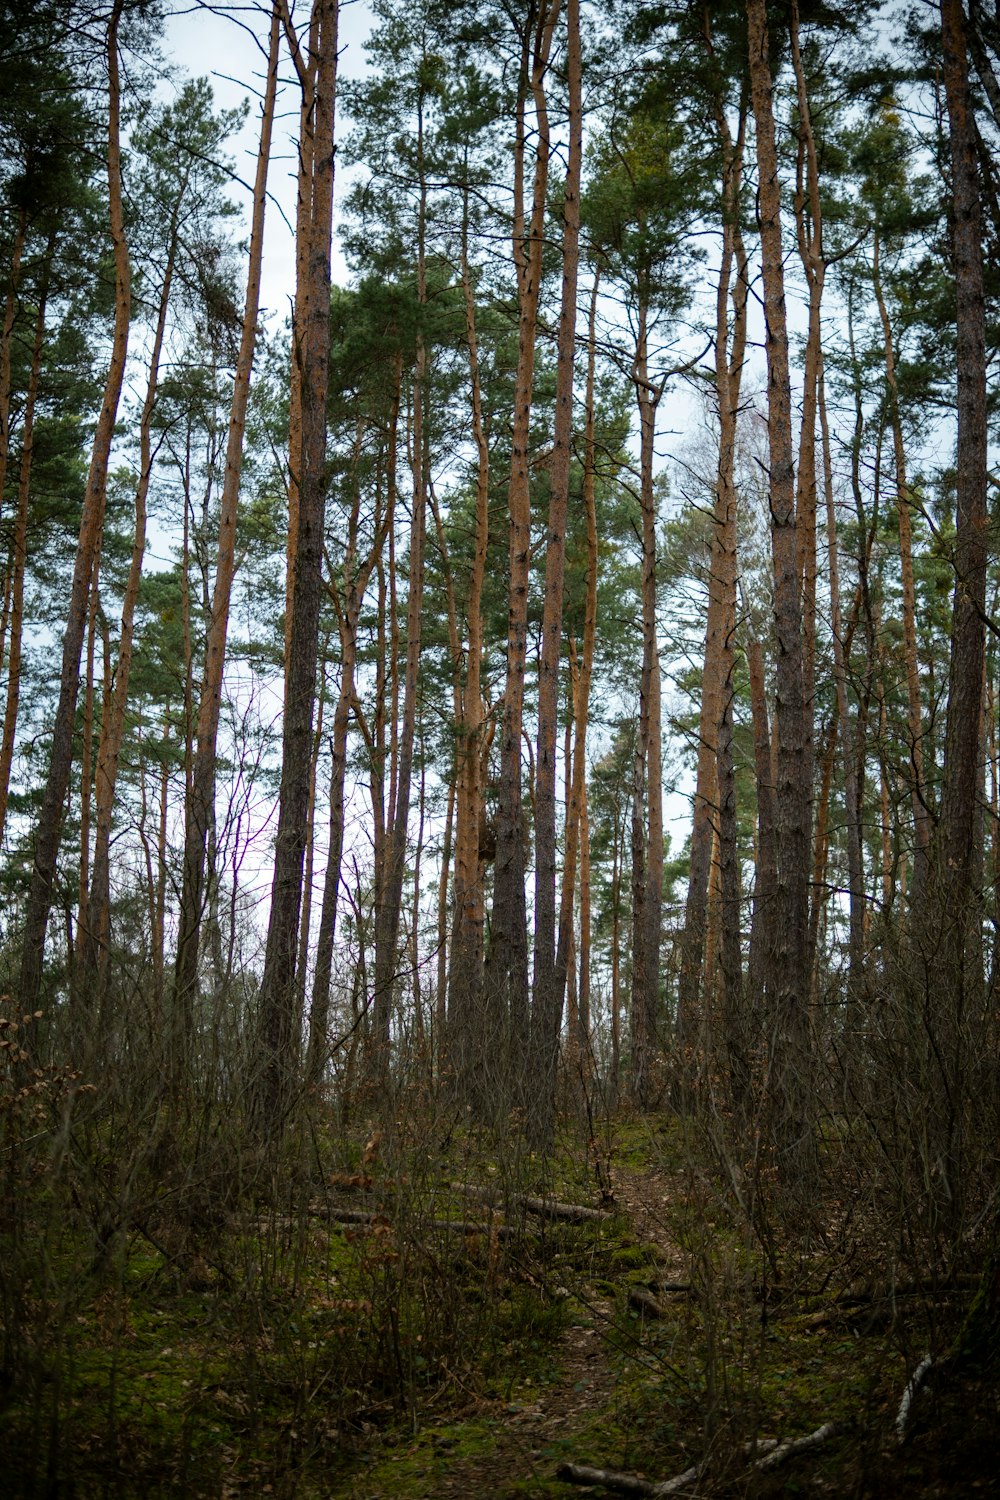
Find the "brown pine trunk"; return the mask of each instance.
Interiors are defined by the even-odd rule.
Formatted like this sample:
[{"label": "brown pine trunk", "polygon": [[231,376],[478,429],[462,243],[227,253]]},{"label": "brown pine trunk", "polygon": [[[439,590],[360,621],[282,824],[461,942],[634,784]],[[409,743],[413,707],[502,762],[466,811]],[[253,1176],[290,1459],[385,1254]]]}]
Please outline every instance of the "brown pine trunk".
[{"label": "brown pine trunk", "polygon": [[589,851],[586,805],[586,750],[597,621],[598,539],[595,490],[596,472],[595,404],[596,355],[596,318],[600,279],[595,268],[588,321],[588,356],[585,406],[583,494],[587,533],[586,596],[582,647],[573,700],[573,749],[568,784],[563,882],[560,908],[557,977],[567,973],[573,934],[573,911],[578,851],[580,860],[581,931],[577,1012],[577,1041],[586,1049],[589,1037],[589,969],[590,947],[589,918],[589,862],[585,880],[584,863]]},{"label": "brown pine trunk", "polygon": [[[391,1028],[399,954],[399,933],[405,872],[417,714],[417,699],[423,606],[425,539],[428,480],[425,447],[425,414],[427,371],[427,354],[422,325],[418,322],[412,395],[412,468],[413,482],[407,592],[406,641],[402,715],[395,769],[395,795],[391,808],[379,902],[375,916],[375,960],[372,1025],[368,1070],[373,1080],[383,1085],[389,1075]],[[428,191],[423,173],[423,115],[418,113],[417,169],[420,179],[417,242],[417,288],[420,318],[427,299],[425,228]]]},{"label": "brown pine trunk", "polygon": [[83,938],[88,926],[87,913],[90,879],[91,822],[93,791],[93,722],[94,710],[96,645],[99,610],[99,557],[96,562],[97,573],[94,579],[89,602],[84,672],[81,747],[80,794],[80,852],[78,912],[74,960],[74,992],[77,972],[83,957]]},{"label": "brown pine trunk", "polygon": [[748,628],[746,647],[754,739],[754,754],[757,813],[754,892],[752,906],[747,981],[748,1000],[751,1011],[759,1020],[755,1044],[759,1043],[764,996],[772,988],[771,967],[774,961],[773,948],[777,883],[777,816],[775,779],[773,773],[772,737],[769,720],[763,650],[752,628]]},{"label": "brown pine trunk", "polygon": [[141,579],[146,537],[147,501],[152,465],[151,425],[156,401],[158,378],[178,239],[173,231],[167,255],[145,397],[140,420],[140,470],[135,499],[135,516],[132,555],[123,599],[118,658],[110,707],[100,741],[96,768],[94,853],[85,926],[81,915],[83,970],[80,983],[87,992],[95,985],[102,989],[107,965],[110,918],[110,854],[112,819],[120,754],[124,738],[133,645],[134,618]]},{"label": "brown pine trunk", "polygon": [[985,636],[986,573],[988,560],[986,364],[982,224],[975,124],[969,85],[965,10],[960,0],[941,0],[943,66],[951,151],[951,231],[956,299],[957,418],[955,571],[941,813],[933,857],[933,871],[920,973],[932,987],[936,1031],[924,1127],[939,1183],[937,1191],[943,1215],[957,1236],[972,1183],[965,1138],[970,1108],[970,1080],[982,1049],[981,1017],[985,1010],[979,857],[982,807],[980,766]]},{"label": "brown pine trunk", "polygon": [[301,442],[298,519],[282,737],[282,765],[270,910],[260,995],[254,1099],[258,1125],[268,1133],[279,1132],[291,1100],[299,1059],[300,975],[296,973],[319,637],[325,510],[326,413],[330,328],[330,269],[334,156],[334,114],[337,68],[338,0],[314,0],[313,17],[318,21],[313,150],[306,278],[296,289],[297,307],[306,309],[301,368]]},{"label": "brown pine trunk", "polygon": [[[814,765],[813,723],[816,661],[817,549],[816,540],[817,496],[816,427],[820,362],[822,354],[821,308],[826,269],[823,253],[822,217],[818,163],[807,88],[800,47],[798,2],[792,0],[790,14],[790,41],[797,96],[799,146],[794,207],[798,249],[809,292],[808,327],[803,370],[803,398],[796,491],[796,526],[798,567],[801,598],[802,667],[804,727],[802,774],[804,788],[810,804],[807,813],[810,819]],[[807,972],[812,974],[812,953],[807,954]]]},{"label": "brown pine trunk", "polygon": [[[525,870],[526,861],[521,778],[522,736],[527,638],[530,545],[530,433],[538,307],[542,269],[550,138],[544,81],[560,0],[532,2],[524,21],[515,151],[515,215],[512,240],[518,280],[518,357],[515,377],[511,469],[508,497],[509,531],[509,589],[506,678],[501,720],[500,772],[491,943],[486,967],[485,1044],[494,1074],[504,1052],[503,1039],[509,1036],[509,1059],[515,1087],[524,1096],[530,1019]],[[528,134],[527,95],[530,89],[535,117],[535,158],[531,216],[525,225],[523,191]]]},{"label": "brown pine trunk", "polygon": [[[22,421],[22,446],[17,503],[11,547],[9,626],[10,636],[7,660],[7,692],[0,752],[0,845],[5,828],[19,704],[23,632],[23,605],[33,444],[34,422],[44,338],[47,289],[47,277],[40,290],[32,353],[32,359]],[[47,263],[54,248],[54,235],[49,240]],[[0,471],[0,498],[2,494],[3,475]]]},{"label": "brown pine trunk", "polygon": [[23,206],[19,213],[12,245],[7,295],[5,300],[3,324],[0,330],[0,502],[5,492],[10,446],[11,350],[12,335],[17,315],[21,265],[27,229],[27,210]]},{"label": "brown pine trunk", "polygon": [[319,759],[323,738],[326,703],[326,666],[329,660],[329,639],[327,635],[320,653],[321,679],[316,721],[309,772],[309,792],[308,796],[302,906],[297,959],[297,971],[301,977],[301,987],[304,988],[308,967],[312,914],[312,896],[315,847],[315,826]]},{"label": "brown pine trunk", "polygon": [[103,531],[109,459],[126,360],[131,300],[130,268],[123,216],[120,144],[120,107],[118,29],[125,0],[114,0],[108,23],[106,51],[109,95],[107,151],[110,225],[115,267],[115,308],[112,352],[94,437],[79,532],[62,653],[59,696],[51,737],[48,772],[34,836],[32,879],[26,907],[21,953],[19,1003],[29,1015],[38,1008],[49,914],[54,896],[63,811],[72,763],[73,731],[79,686],[80,664],[89,595]]},{"label": "brown pine trunk", "polygon": [[765,0],[747,0],[749,55],[759,181],[758,192],[768,379],[769,494],[774,585],[773,605],[777,654],[776,673],[777,823],[778,873],[773,941],[775,958],[771,1031],[771,1130],[785,1184],[802,1189],[815,1173],[814,1102],[809,1024],[808,925],[810,862],[809,712],[805,698],[804,655],[796,532],[790,376],[784,285],[780,192]]},{"label": "brown pine trunk", "polygon": [[202,917],[205,909],[205,864],[208,835],[214,818],[216,754],[232,587],[236,566],[236,534],[244,432],[258,317],[268,166],[275,105],[279,50],[279,5],[272,10],[267,73],[255,183],[247,283],[240,348],[236,367],[226,449],[226,464],[221,498],[214,587],[208,625],[194,755],[189,775],[185,808],[185,832],[178,932],[174,979],[173,1032],[175,1067],[180,1068],[189,1045],[197,980]]},{"label": "brown pine trunk", "polygon": [[292,351],[289,392],[289,461],[287,491],[286,583],[284,639],[286,665],[290,654],[299,510],[299,492],[302,445],[302,382],[309,326],[308,303],[308,264],[316,131],[315,96],[319,48],[320,8],[314,4],[311,12],[307,46],[304,55],[294,25],[288,0],[277,0],[274,14],[279,15],[299,81],[301,94],[300,107],[295,242],[296,287],[297,291],[292,314]]},{"label": "brown pine trunk", "polygon": [[468,205],[463,218],[462,271],[473,432],[477,453],[475,529],[471,570],[468,587],[466,668],[456,749],[457,771],[454,893],[455,908],[449,974],[447,1037],[440,1035],[460,1092],[480,1109],[485,1098],[483,1031],[481,1014],[485,916],[483,864],[480,858],[480,825],[484,818],[481,770],[483,711],[481,679],[483,644],[482,594],[485,577],[489,535],[489,449],[484,425],[474,299],[468,256]]},{"label": "brown pine trunk", "polygon": [[[854,986],[861,978],[864,960],[865,898],[855,732],[849,714],[847,691],[847,661],[849,638],[842,625],[836,511],[834,503],[832,456],[825,393],[824,370],[821,351],[818,380],[818,407],[821,424],[834,668],[843,766],[850,912],[849,945],[849,977]],[[852,613],[851,636],[860,600],[856,598]]]},{"label": "brown pine trunk", "polygon": [[567,169],[564,189],[561,304],[557,346],[556,405],[551,465],[541,649],[539,667],[535,797],[535,921],[530,1101],[532,1135],[539,1144],[549,1144],[555,1125],[557,1063],[566,979],[566,952],[560,965],[557,950],[556,901],[556,771],[565,556],[573,430],[573,410],[580,224],[580,194],[583,146],[582,75],[579,0],[566,0],[568,113]]},{"label": "brown pine trunk", "polygon": [[972,108],[969,90],[964,11],[960,0],[941,0],[945,84],[950,128],[953,208],[952,230],[956,291],[958,436],[955,577],[947,724],[940,832],[942,877],[951,911],[963,909],[972,875],[984,641],[987,512],[986,507],[987,449],[982,230]]},{"label": "brown pine trunk", "polygon": [[633,1032],[632,1091],[639,1108],[647,1108],[651,1097],[650,1061],[657,1031],[664,847],[663,836],[661,694],[656,612],[656,504],[653,475],[656,412],[663,388],[649,380],[647,344],[648,288],[642,283],[639,290],[637,339],[633,375],[640,420],[640,496],[642,515],[642,563],[641,580],[643,653],[640,686],[639,739],[635,763],[635,802],[633,812],[633,927],[632,1022]]},{"label": "brown pine trunk", "polygon": [[[331,982],[345,830],[345,797],[348,729],[355,702],[355,678],[358,650],[358,623],[365,594],[373,569],[380,562],[383,545],[394,515],[396,433],[401,396],[402,358],[396,360],[394,390],[389,427],[389,480],[384,517],[381,513],[381,495],[376,500],[375,535],[371,550],[356,568],[357,540],[360,518],[360,486],[356,487],[349,519],[341,591],[331,579],[329,587],[337,615],[341,652],[341,678],[334,718],[331,752],[328,849],[310,1010],[306,1074],[307,1085],[318,1087],[328,1060],[328,1034]],[[354,459],[360,461],[363,432],[359,424]],[[379,866],[380,845],[376,843],[376,872]],[[376,834],[382,825],[380,811],[376,819]],[[377,758],[371,745],[373,776]]]},{"label": "brown pine trunk", "polygon": [[[742,100],[737,137],[733,138],[722,95],[715,98],[715,122],[723,163],[721,188],[722,248],[716,298],[715,366],[719,424],[719,445],[700,712],[698,755],[691,844],[691,855],[675,1029],[682,1067],[696,1036],[700,989],[705,965],[705,945],[710,861],[714,828],[722,826],[725,798],[735,797],[735,783],[730,773],[731,745],[721,746],[720,730],[727,719],[727,740],[731,740],[737,566],[735,469],[736,427],[745,350],[748,279],[746,257],[738,222],[747,101]],[[726,966],[730,981],[735,984],[740,966],[735,960],[739,949],[739,894],[731,889],[733,876],[739,877],[736,853],[727,847],[723,855],[726,874],[726,922],[736,921],[735,934],[727,934]],[[710,62],[716,63],[708,5],[703,6],[703,41]],[[735,805],[725,807],[726,831],[735,833]],[[727,762],[724,789],[719,782],[719,750]],[[727,1003],[734,1017],[738,1008],[732,995]],[[730,297],[733,303],[733,324],[730,336]],[[737,267],[736,286],[732,279],[734,259]]]},{"label": "brown pine trunk", "polygon": [[908,730],[910,745],[910,766],[908,774],[914,823],[915,848],[912,893],[916,900],[926,878],[928,854],[933,827],[924,789],[922,712],[916,637],[916,610],[910,513],[911,495],[907,481],[905,453],[892,332],[879,272],[879,239],[877,231],[874,239],[872,277],[875,296],[883,329],[886,381],[889,399],[889,419],[893,436],[902,590],[902,620],[907,682]]}]

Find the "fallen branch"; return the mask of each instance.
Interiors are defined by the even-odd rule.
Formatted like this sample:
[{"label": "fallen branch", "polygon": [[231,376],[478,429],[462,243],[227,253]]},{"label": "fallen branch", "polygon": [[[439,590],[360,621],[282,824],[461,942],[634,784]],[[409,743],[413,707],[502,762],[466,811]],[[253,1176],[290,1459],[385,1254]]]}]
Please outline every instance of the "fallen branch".
[{"label": "fallen branch", "polygon": [[[496,1235],[500,1240],[514,1237],[516,1231],[507,1225],[483,1221],[459,1221],[434,1219],[415,1223],[419,1227],[457,1233],[467,1236],[487,1236]],[[361,1226],[391,1225],[391,1220],[384,1212],[341,1209],[330,1207],[310,1207],[310,1217],[336,1223]]]},{"label": "fallen branch", "polygon": [[780,1443],[763,1457],[755,1461],[751,1468],[763,1472],[778,1467],[789,1459],[803,1452],[820,1445],[841,1430],[844,1424],[835,1422],[827,1422],[811,1433],[799,1438]]},{"label": "fallen branch", "polygon": [[[553,1198],[516,1194],[510,1197],[511,1204],[519,1206],[539,1217],[551,1220],[577,1223],[603,1220],[607,1217],[606,1211],[582,1205],[565,1203]],[[499,1189],[487,1188],[472,1184],[452,1183],[451,1190],[494,1206],[502,1194]]]},{"label": "fallen branch", "polygon": [[696,1483],[700,1474],[701,1466],[696,1466],[668,1481],[654,1482],[641,1479],[621,1472],[606,1470],[589,1466],[566,1463],[558,1468],[556,1477],[569,1483],[591,1486],[599,1485],[622,1494],[648,1497],[652,1500],[677,1494]]},{"label": "fallen branch", "polygon": [[895,1423],[898,1445],[902,1446],[905,1442],[912,1405],[921,1387],[933,1364],[932,1356],[928,1352],[922,1359],[912,1372],[905,1386],[900,1402]]},{"label": "fallen branch", "polygon": [[[558,1468],[556,1477],[570,1483],[581,1485],[601,1485],[622,1494],[639,1496],[654,1500],[680,1493],[699,1481],[704,1464],[697,1465],[666,1481],[649,1481],[620,1472],[567,1463]],[[751,1471],[764,1472],[776,1468],[803,1452],[820,1445],[842,1429],[843,1423],[827,1422],[810,1434],[781,1443],[773,1439],[760,1440],[755,1444],[747,1444],[744,1451],[748,1453],[758,1453],[763,1449],[769,1450],[751,1464]]]}]

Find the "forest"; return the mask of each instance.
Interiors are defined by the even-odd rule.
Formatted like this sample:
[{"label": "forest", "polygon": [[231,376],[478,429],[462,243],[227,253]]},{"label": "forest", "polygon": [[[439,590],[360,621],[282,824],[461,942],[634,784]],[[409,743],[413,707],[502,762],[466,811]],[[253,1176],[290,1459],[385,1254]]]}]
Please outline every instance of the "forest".
[{"label": "forest", "polygon": [[[7,1494],[19,1496],[550,1497],[578,1494],[965,1496],[994,1484],[1000,1419],[1000,585],[996,379],[1000,329],[1000,6],[984,0],[517,0],[0,0],[0,1465]],[[210,77],[191,76],[170,59],[179,26]],[[198,44],[221,19],[233,54]]]}]

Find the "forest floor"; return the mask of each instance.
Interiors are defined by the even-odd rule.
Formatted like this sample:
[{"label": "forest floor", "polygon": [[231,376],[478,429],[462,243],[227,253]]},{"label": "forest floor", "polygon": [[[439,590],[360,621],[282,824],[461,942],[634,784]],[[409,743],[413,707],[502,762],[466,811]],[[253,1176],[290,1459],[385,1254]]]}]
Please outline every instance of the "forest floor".
[{"label": "forest floor", "polygon": [[[870,1215],[829,1193],[824,1221],[747,1223],[745,1191],[697,1155],[678,1129],[659,1119],[608,1126],[601,1143],[578,1135],[546,1166],[430,1129],[383,1142],[377,1133],[328,1149],[310,1132],[311,1162],[271,1177],[265,1203],[217,1211],[226,1163],[201,1166],[154,1141],[147,1185],[135,1161],[113,1178],[109,1160],[61,1162],[59,1184],[34,1170],[17,1183],[23,1210],[4,1225],[0,1281],[6,1384],[0,1387],[0,1493],[14,1497],[272,1496],[294,1500],[435,1500],[435,1496],[515,1500],[616,1492],[573,1487],[559,1470],[579,1464],[657,1483],[699,1468],[678,1494],[954,1497],[993,1490],[1000,1442],[1000,1401],[994,1381],[930,1377],[912,1403],[901,1445],[895,1423],[908,1378],[926,1352],[946,1353],[971,1301],[975,1273],[913,1277]],[[757,1466],[767,1444],[801,1438],[830,1422],[836,1431],[771,1472]],[[547,1212],[552,1201],[591,1208],[579,1223]]]}]

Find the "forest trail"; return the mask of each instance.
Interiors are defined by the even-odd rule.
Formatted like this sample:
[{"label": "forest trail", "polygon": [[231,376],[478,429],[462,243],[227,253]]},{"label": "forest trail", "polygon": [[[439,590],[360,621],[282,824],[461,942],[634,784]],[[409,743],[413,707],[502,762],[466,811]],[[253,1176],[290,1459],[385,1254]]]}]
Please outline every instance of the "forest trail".
[{"label": "forest trail", "polygon": [[603,1276],[553,1289],[568,1305],[565,1326],[547,1353],[542,1371],[510,1369],[510,1400],[475,1400],[461,1418],[426,1428],[405,1448],[384,1454],[366,1483],[360,1475],[336,1494],[350,1500],[397,1500],[401,1497],[479,1497],[483,1500],[512,1500],[516,1497],[572,1495],[573,1489],[554,1479],[560,1463],[584,1460],[596,1462],[609,1456],[594,1449],[595,1432],[607,1428],[609,1442],[620,1441],[629,1398],[620,1385],[617,1355],[623,1344],[632,1344],[639,1317],[627,1307],[630,1288],[659,1281],[683,1282],[687,1263],[667,1227],[665,1208],[684,1188],[679,1176],[659,1169],[639,1171],[612,1165],[609,1174],[616,1210],[628,1223],[620,1238],[647,1267],[638,1283],[634,1274],[622,1273],[614,1290]]}]

